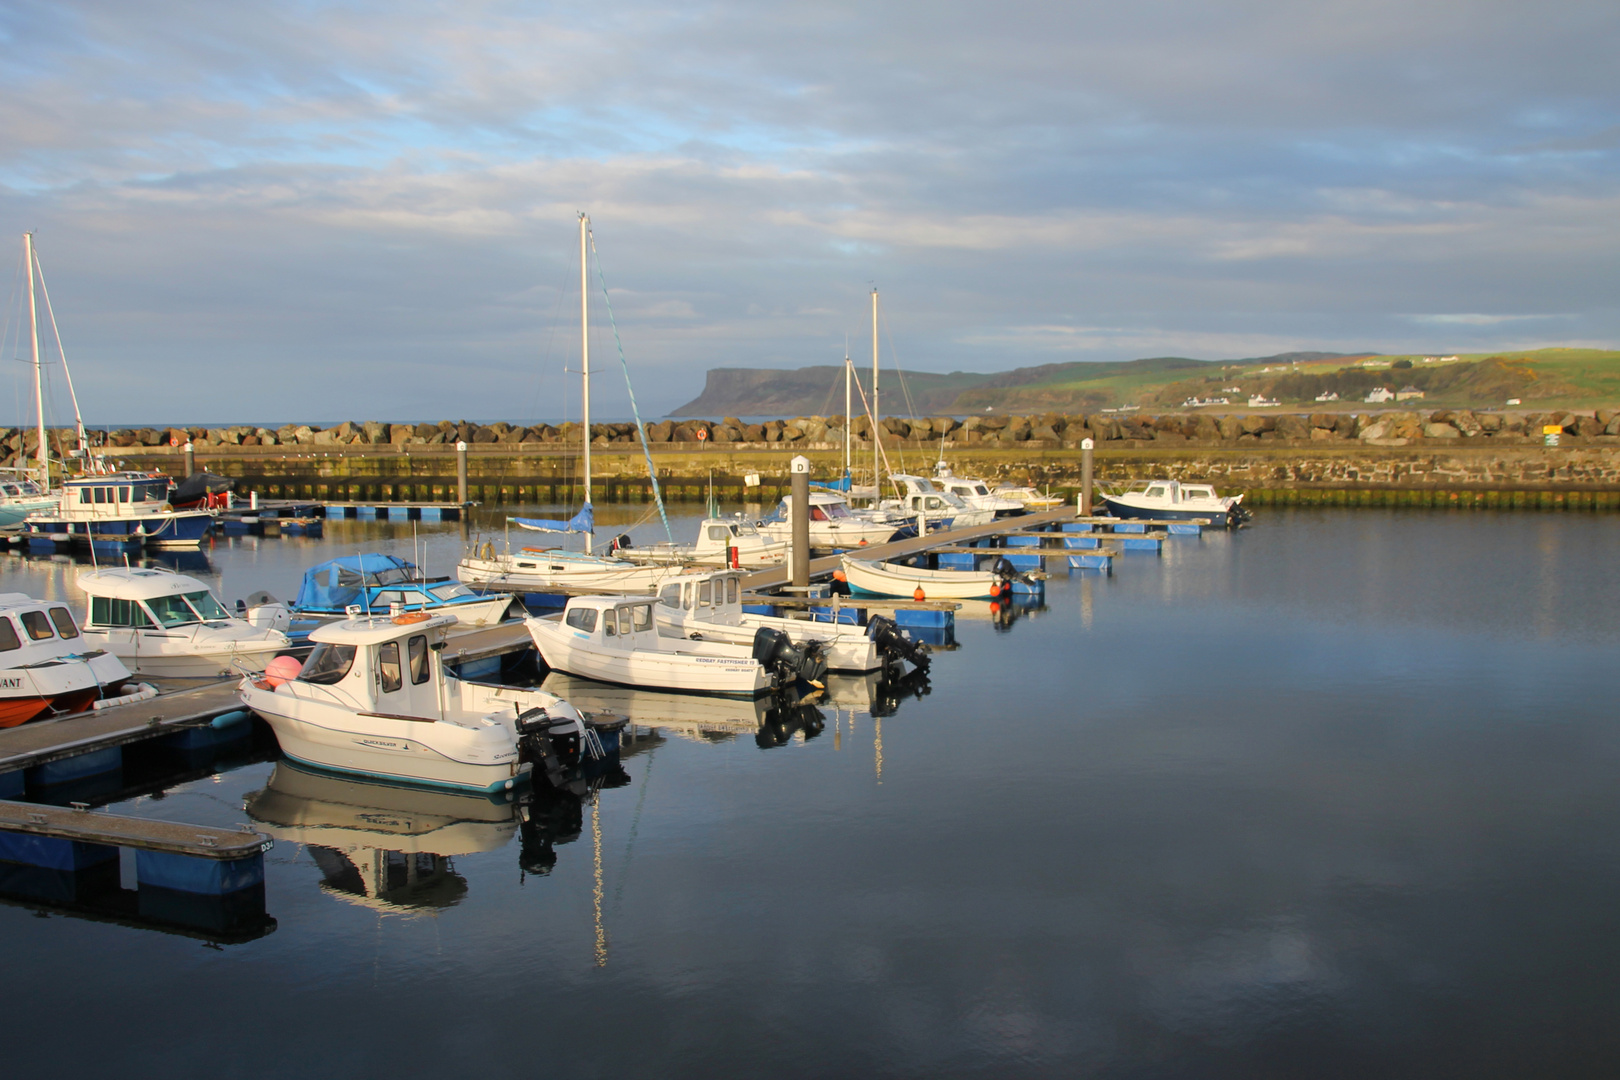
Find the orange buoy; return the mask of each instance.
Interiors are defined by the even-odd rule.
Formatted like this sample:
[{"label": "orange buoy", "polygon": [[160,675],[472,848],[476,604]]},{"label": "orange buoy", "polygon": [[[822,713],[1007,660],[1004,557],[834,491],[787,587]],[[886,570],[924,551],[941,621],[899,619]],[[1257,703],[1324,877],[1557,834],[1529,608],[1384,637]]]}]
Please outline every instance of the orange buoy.
[{"label": "orange buoy", "polygon": [[927,598],[922,587],[918,585],[915,590],[913,596],[914,601],[921,602]]},{"label": "orange buoy", "polygon": [[391,621],[398,625],[407,625],[426,621],[431,617],[427,612],[416,611],[402,614],[394,617]]}]

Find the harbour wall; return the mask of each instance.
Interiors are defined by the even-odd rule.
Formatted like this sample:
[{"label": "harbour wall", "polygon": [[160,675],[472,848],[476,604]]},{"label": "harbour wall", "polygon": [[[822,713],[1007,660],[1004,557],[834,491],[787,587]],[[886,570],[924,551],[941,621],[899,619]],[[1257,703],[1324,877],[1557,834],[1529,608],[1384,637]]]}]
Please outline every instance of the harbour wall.
[{"label": "harbour wall", "polygon": [[[1156,476],[1212,483],[1224,493],[1247,492],[1253,504],[1400,505],[1620,509],[1620,412],[1490,413],[1438,410],[1430,412],[970,418],[966,421],[884,419],[883,449],[890,469],[927,475],[942,453],[956,474],[1037,486],[1072,499],[1080,484],[1081,439],[1094,439],[1096,477],[1105,487]],[[238,480],[237,490],[274,498],[369,502],[452,501],[457,495],[458,440],[467,443],[468,498],[488,505],[580,501],[578,425],[520,427],[444,422],[436,425],[346,424],[324,428],[150,429],[95,434],[104,454],[128,467],[183,472],[182,440],[191,440],[197,466]],[[843,430],[819,417],[748,425],[687,421],[649,424],[651,456],[666,500],[702,500],[711,479],[721,499],[772,503],[785,491],[787,458],[800,452],[812,460],[812,476],[832,479],[841,471]],[[633,424],[593,425],[593,501],[650,501],[645,457]],[[865,418],[852,425],[857,458],[869,471],[873,448]],[[31,432],[0,435],[0,444],[13,459],[32,445]],[[1558,427],[1558,446],[1546,446],[1545,426]]]}]

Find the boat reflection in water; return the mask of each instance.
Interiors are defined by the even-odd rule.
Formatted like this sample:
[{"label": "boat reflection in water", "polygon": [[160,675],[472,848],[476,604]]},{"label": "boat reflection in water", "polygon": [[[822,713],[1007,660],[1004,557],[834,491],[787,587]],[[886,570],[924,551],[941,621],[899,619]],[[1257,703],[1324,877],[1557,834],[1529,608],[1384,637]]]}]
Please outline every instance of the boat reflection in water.
[{"label": "boat reflection in water", "polygon": [[322,890],[332,896],[388,914],[417,915],[456,905],[467,895],[467,881],[455,870],[454,858],[498,850],[519,835],[519,867],[526,874],[546,874],[558,860],[553,847],[580,837],[584,801],[602,786],[619,786],[630,779],[616,765],[579,785],[583,790],[555,790],[539,784],[531,791],[483,795],[362,781],[299,767],[284,759],[277,762],[265,787],[247,797],[244,810],[268,833],[282,841],[305,845],[323,876]]},{"label": "boat reflection in water", "polygon": [[1048,610],[1044,600],[1044,594],[1016,594],[1009,598],[987,601],[965,601],[955,614],[956,621],[989,621],[996,632],[1007,632],[1022,618],[1039,616]]},{"label": "boat reflection in water", "polygon": [[894,714],[901,701],[929,693],[927,670],[915,668],[901,675],[890,671],[848,675],[828,674],[824,691],[800,686],[749,700],[648,690],[605,683],[554,672],[547,675],[542,688],[565,699],[586,714],[609,713],[628,719],[631,726],[621,738],[621,753],[629,754],[643,736],[633,731],[637,727],[669,729],[702,739],[729,738],[751,733],[760,748],[781,747],[796,738],[815,738],[827,727],[826,707],[880,717]]}]

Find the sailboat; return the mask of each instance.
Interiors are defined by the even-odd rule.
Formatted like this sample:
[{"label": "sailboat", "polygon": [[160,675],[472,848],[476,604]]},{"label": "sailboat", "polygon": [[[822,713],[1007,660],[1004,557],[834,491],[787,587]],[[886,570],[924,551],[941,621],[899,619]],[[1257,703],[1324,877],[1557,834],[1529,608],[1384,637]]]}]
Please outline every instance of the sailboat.
[{"label": "sailboat", "polygon": [[[585,551],[573,551],[560,547],[511,549],[509,540],[501,552],[488,542],[475,549],[457,564],[457,579],[475,587],[527,592],[543,592],[549,589],[586,590],[608,593],[649,593],[665,580],[682,572],[678,565],[645,565],[618,557],[591,553],[587,539]],[[582,387],[582,456],[584,504],[580,512],[568,520],[516,519],[521,527],[542,532],[593,534],[594,516],[590,499],[591,455],[588,244],[590,219],[583,213],[579,214],[581,274]]]},{"label": "sailboat", "polygon": [[15,525],[33,513],[54,508],[58,499],[50,492],[48,446],[44,421],[42,364],[39,343],[35,289],[35,258],[32,245],[32,233],[23,235],[25,269],[28,275],[28,320],[31,343],[31,361],[34,372],[37,430],[37,472],[31,477],[24,468],[0,469],[0,528]]}]

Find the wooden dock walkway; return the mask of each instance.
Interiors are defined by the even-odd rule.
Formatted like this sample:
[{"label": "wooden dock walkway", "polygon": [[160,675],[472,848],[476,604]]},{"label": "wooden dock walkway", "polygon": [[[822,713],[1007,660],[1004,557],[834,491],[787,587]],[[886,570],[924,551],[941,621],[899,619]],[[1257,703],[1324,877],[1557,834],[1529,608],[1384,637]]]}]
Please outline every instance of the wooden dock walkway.
[{"label": "wooden dock walkway", "polygon": [[0,731],[0,773],[36,766],[99,750],[151,738],[187,727],[201,725],[220,715],[242,707],[236,695],[237,679],[227,679],[141,701],[52,720],[38,720]]},{"label": "wooden dock walkway", "polygon": [[223,861],[246,859],[271,849],[272,839],[244,826],[237,830],[110,814],[90,810],[24,802],[0,801],[0,830],[82,843],[106,845]]}]

